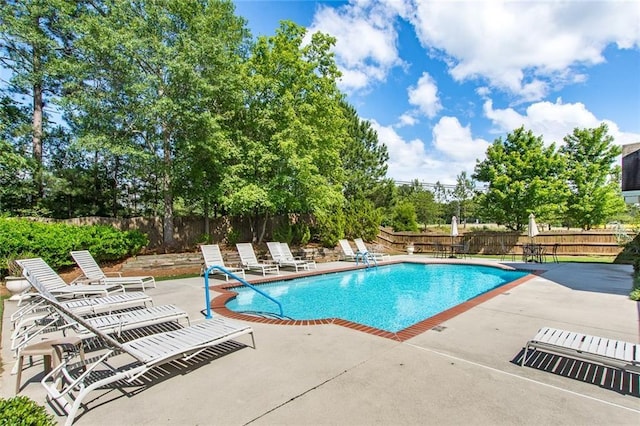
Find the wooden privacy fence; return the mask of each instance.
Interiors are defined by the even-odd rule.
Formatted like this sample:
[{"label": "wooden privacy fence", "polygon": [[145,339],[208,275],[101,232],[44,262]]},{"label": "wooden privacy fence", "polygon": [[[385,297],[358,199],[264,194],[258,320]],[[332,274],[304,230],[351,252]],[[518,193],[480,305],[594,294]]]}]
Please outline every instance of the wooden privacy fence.
[{"label": "wooden privacy fence", "polygon": [[[551,252],[554,245],[558,243],[557,255],[586,255],[617,256],[623,249],[622,244],[634,238],[636,234],[629,234],[627,238],[612,230],[576,231],[554,230],[539,233],[533,241],[545,247],[547,252]],[[531,242],[526,233],[491,231],[466,231],[459,228],[459,235],[453,239],[454,243],[464,243],[469,242],[469,253],[498,255],[502,253],[503,249],[512,250],[517,254],[522,254],[523,245]],[[409,243],[413,243],[415,253],[434,253],[437,244],[447,245],[452,243],[452,238],[448,233],[428,233],[394,232],[388,229],[381,228],[377,242],[397,252],[406,252],[406,248]]]},{"label": "wooden privacy fence", "polygon": [[[234,233],[233,238],[240,242],[252,240],[252,232],[248,220],[237,217],[224,216],[209,219],[209,231],[205,233],[205,221],[203,217],[198,216],[174,217],[174,242],[170,251],[192,250],[204,241],[225,242],[229,239],[229,234]],[[143,252],[165,251],[163,236],[163,217],[143,217],[121,218],[95,217],[81,217],[69,219],[37,219],[52,222],[60,222],[75,225],[109,225],[123,231],[139,230],[149,238],[149,244],[144,248]],[[276,228],[283,223],[287,223],[291,220],[286,216],[275,216],[270,218],[265,225],[265,236],[271,236]]]}]

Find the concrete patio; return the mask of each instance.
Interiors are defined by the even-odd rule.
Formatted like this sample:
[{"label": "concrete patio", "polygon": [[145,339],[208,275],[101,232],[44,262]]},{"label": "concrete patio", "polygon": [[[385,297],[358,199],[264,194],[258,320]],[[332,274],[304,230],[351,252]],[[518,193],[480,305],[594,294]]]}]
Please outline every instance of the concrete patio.
[{"label": "concrete patio", "polygon": [[[527,340],[545,325],[634,342],[640,341],[639,303],[627,299],[631,284],[631,266],[604,264],[531,264],[505,262],[514,267],[544,271],[538,276],[403,343],[335,325],[289,326],[252,323],[258,349],[231,344],[201,362],[165,369],[149,378],[149,384],[94,392],[75,421],[79,425],[246,425],[318,425],[511,424],[598,424],[637,425],[640,421],[640,384],[635,374],[629,391],[623,391],[616,380],[621,374],[589,364],[576,365],[586,370],[564,374],[546,371],[562,359],[551,356],[534,358],[526,368],[516,363]],[[192,321],[203,320],[204,297],[202,277],[158,282],[158,288],[147,290],[157,304],[173,303],[189,311]],[[15,376],[9,375],[14,361],[9,350],[9,316],[15,309],[13,302],[6,302],[3,326],[1,397],[14,396]],[[42,360],[24,370],[22,393],[44,405],[46,396],[39,380],[42,376]],[[319,264],[319,269],[348,268],[352,263]],[[395,257],[432,262],[437,260],[419,256]],[[211,278],[211,284],[224,284],[223,279]],[[470,259],[466,263],[492,263]],[[250,345],[250,337],[238,342]]]}]

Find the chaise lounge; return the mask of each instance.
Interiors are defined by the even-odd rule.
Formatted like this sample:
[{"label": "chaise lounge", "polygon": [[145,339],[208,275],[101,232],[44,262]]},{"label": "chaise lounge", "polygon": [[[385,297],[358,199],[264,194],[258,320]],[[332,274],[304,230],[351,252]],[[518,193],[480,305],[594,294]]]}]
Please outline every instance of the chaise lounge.
[{"label": "chaise lounge", "polygon": [[552,328],[544,326],[525,346],[521,363],[524,367],[530,349],[540,349],[547,352],[585,360],[631,372],[640,373],[640,344],[600,337]]},{"label": "chaise lounge", "polygon": [[115,276],[111,277],[107,276],[97,263],[89,251],[85,250],[80,251],[70,251],[71,255],[76,263],[82,271],[83,275],[79,280],[79,282],[105,284],[105,285],[112,284],[121,285],[124,287],[139,287],[145,292],[145,286],[157,287],[153,276],[123,276],[119,273]]}]

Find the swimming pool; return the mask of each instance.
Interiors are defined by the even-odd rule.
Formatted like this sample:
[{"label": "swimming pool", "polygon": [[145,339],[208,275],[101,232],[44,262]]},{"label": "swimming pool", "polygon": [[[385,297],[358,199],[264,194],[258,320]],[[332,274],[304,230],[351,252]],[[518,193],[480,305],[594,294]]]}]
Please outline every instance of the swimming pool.
[{"label": "swimming pool", "polygon": [[[488,266],[468,265],[399,263],[372,268],[333,273],[259,285],[260,289],[280,302],[285,316],[295,320],[311,320],[327,318],[337,318],[394,333],[460,304],[479,295],[525,276],[527,272],[502,269]],[[232,288],[238,295],[226,303],[227,309],[237,312],[278,312],[277,306],[267,298],[246,287]]]}]

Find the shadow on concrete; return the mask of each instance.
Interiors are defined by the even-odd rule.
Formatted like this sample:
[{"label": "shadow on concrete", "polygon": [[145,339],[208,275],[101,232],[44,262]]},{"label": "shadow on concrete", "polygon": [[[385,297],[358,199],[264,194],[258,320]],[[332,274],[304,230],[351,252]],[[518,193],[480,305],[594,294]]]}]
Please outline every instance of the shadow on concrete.
[{"label": "shadow on concrete", "polygon": [[[85,399],[80,410],[75,418],[75,422],[89,411],[110,402],[124,397],[130,398],[157,384],[173,378],[191,373],[205,365],[223,357],[250,346],[234,341],[228,341],[206,349],[187,360],[179,359],[159,366],[150,370],[141,377],[131,381],[125,379],[110,383],[99,388],[103,392],[98,392],[94,397]],[[111,369],[116,367],[118,371],[130,369],[140,365],[139,361],[118,365],[118,355],[109,358],[109,366],[95,370],[85,377],[84,382],[87,385],[107,378],[113,374]],[[96,356],[90,357],[83,363],[79,362],[68,367],[72,378],[76,378],[85,373],[84,366],[98,359],[106,345],[97,337],[83,342],[86,352],[100,351]],[[171,322],[123,332],[118,340],[126,342],[146,335],[173,330],[181,327],[177,323]],[[55,401],[48,399],[49,404],[58,416],[67,416],[64,411]]]},{"label": "shadow on concrete", "polygon": [[502,262],[517,269],[535,271],[537,275],[573,290],[603,293],[628,296],[632,289],[633,283],[633,267],[629,265],[598,263],[552,263],[532,264],[520,262]]},{"label": "shadow on concrete", "polygon": [[[640,398],[640,374],[575,359],[568,357],[544,352],[536,349],[537,350],[529,350],[527,360],[525,366],[586,383],[596,385],[602,388],[616,392],[624,395],[628,395]],[[510,361],[515,364],[520,365],[524,354],[524,348]]]}]

